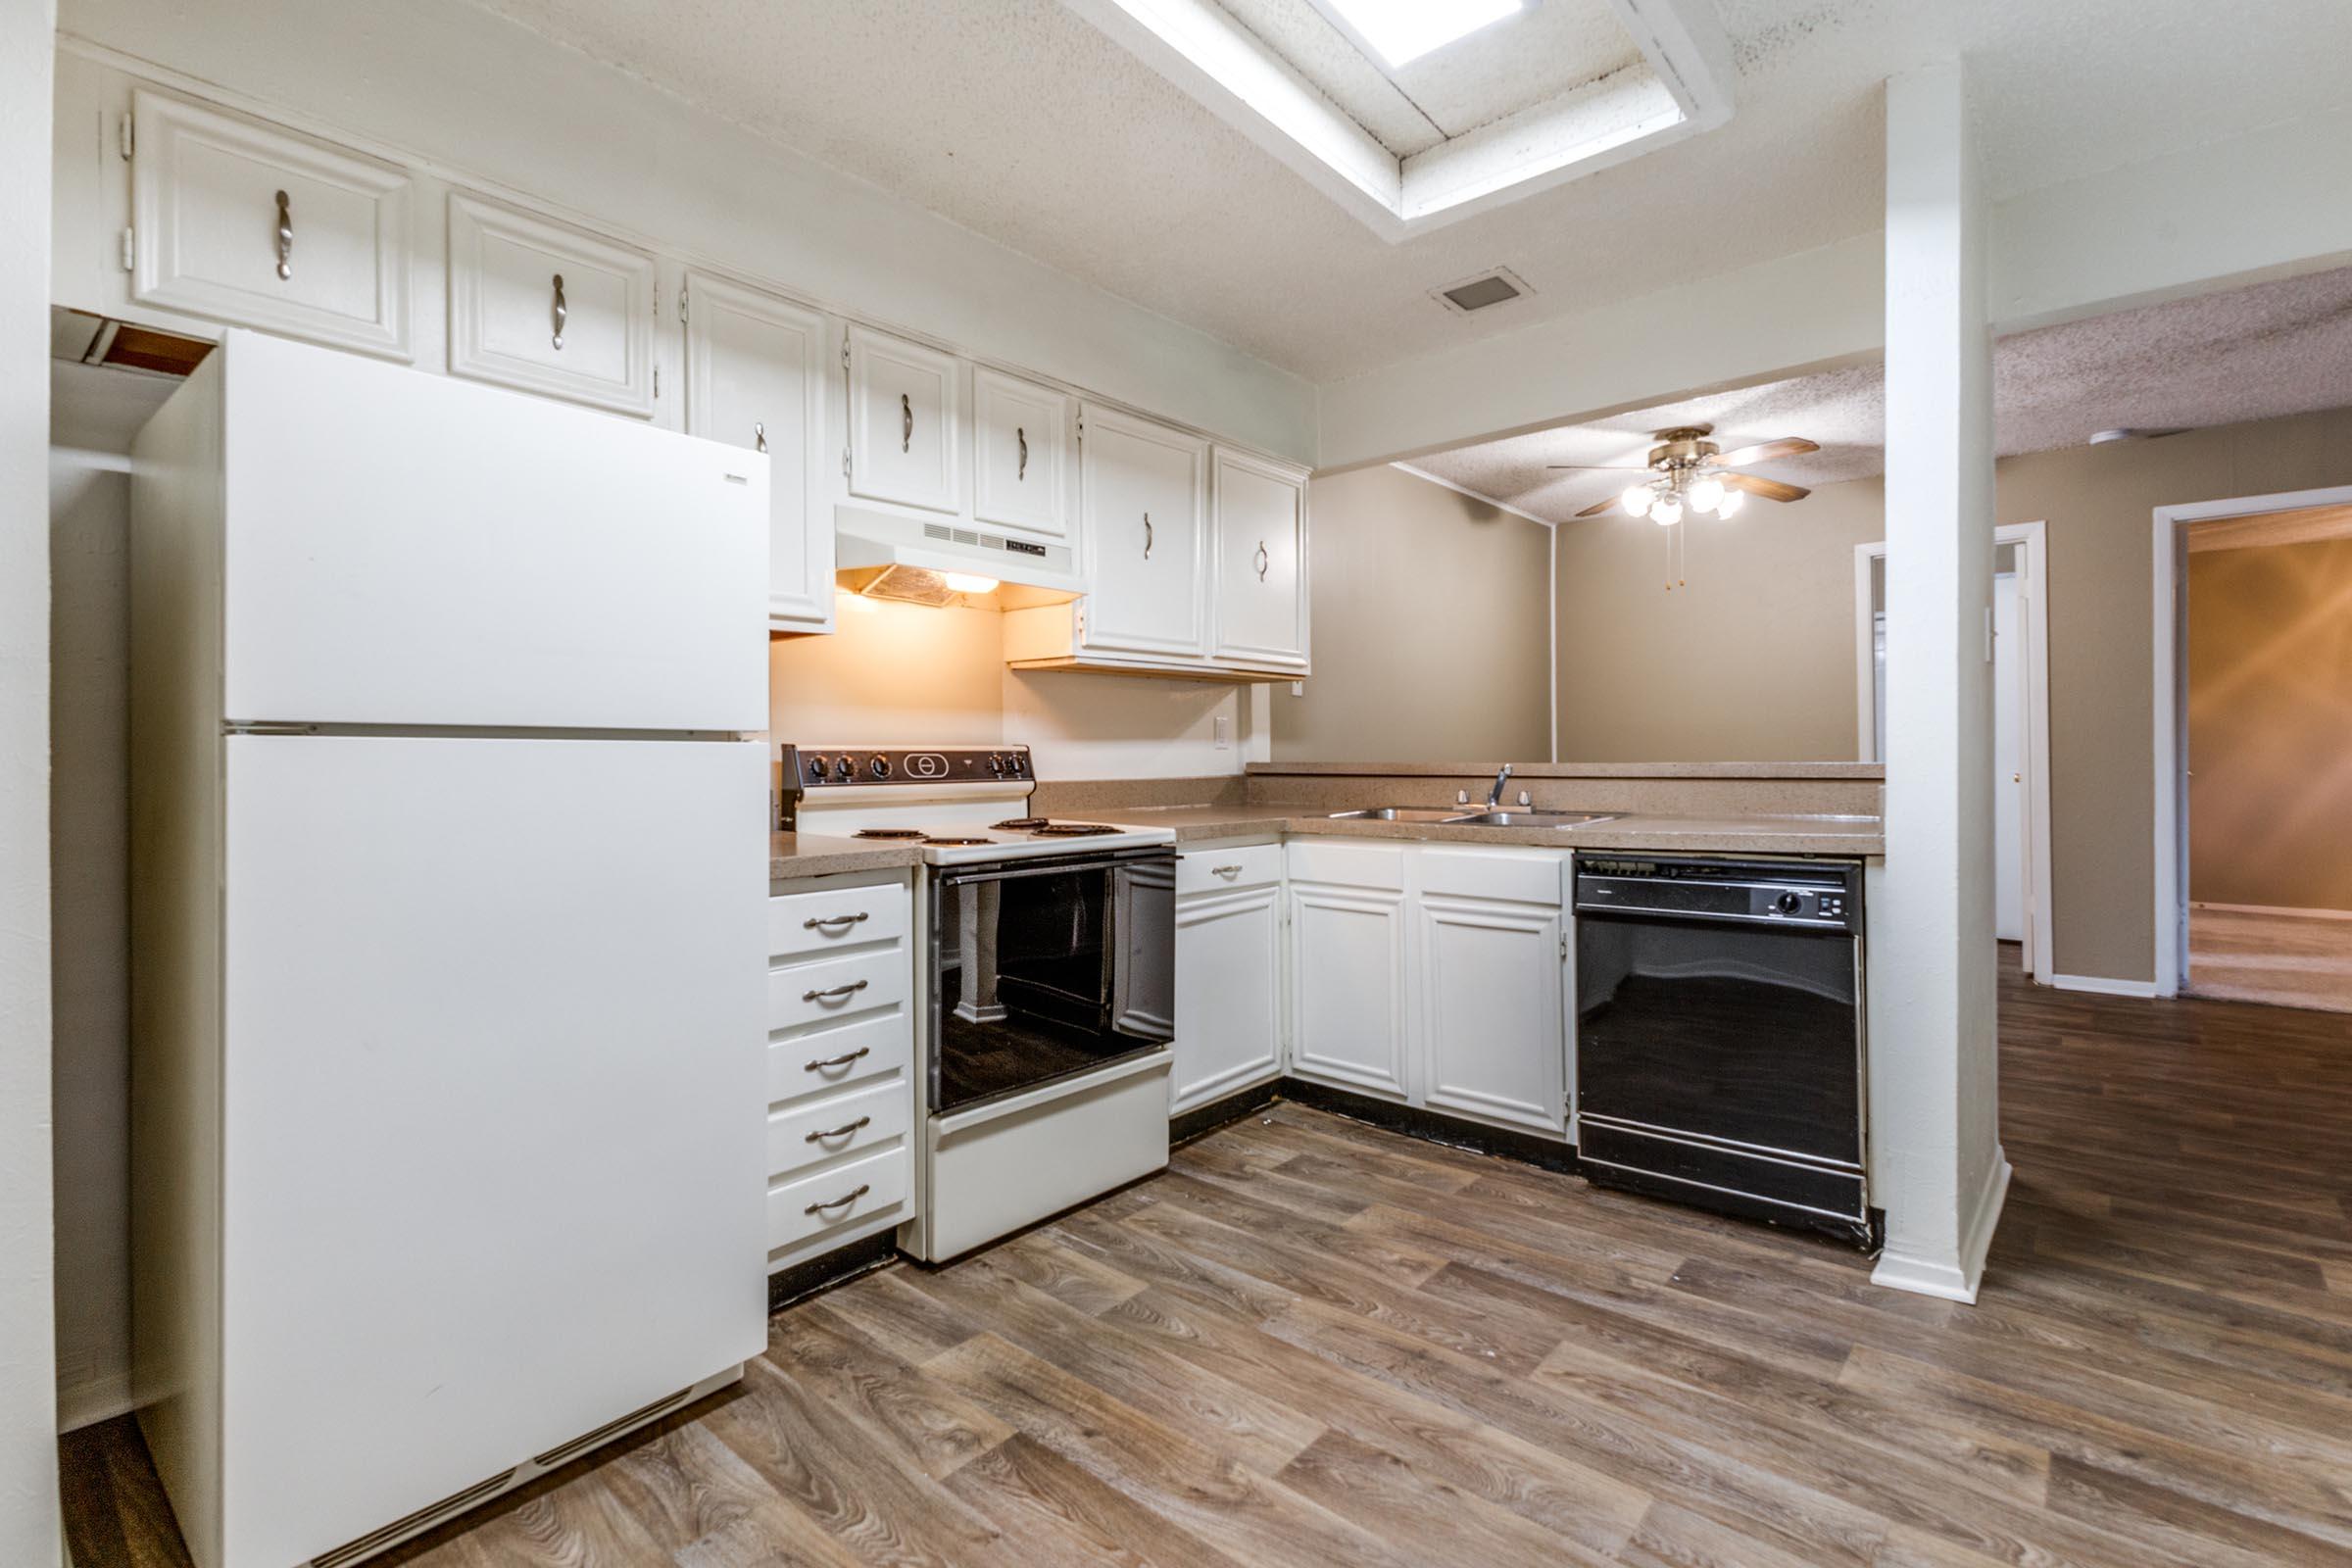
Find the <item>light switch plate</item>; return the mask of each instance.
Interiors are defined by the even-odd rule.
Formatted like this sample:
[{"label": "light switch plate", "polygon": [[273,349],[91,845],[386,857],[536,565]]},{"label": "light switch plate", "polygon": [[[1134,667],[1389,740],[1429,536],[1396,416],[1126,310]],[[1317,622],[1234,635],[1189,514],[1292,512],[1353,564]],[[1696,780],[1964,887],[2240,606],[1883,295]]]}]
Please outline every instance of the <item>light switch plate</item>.
[{"label": "light switch plate", "polygon": [[1230,749],[1230,736],[1231,720],[1229,715],[1223,714],[1212,715],[1212,734],[1213,744],[1216,749]]}]

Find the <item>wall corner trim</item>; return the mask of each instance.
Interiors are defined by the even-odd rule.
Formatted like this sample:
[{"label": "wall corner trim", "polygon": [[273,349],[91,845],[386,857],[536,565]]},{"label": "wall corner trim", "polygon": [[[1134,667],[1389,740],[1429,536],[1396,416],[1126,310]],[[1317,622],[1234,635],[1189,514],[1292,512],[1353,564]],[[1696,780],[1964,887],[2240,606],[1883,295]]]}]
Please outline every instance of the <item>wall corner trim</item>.
[{"label": "wall corner trim", "polygon": [[1996,1145],[1996,1154],[1967,1224],[1956,1261],[1890,1251],[1883,1253],[1871,1276],[1873,1285],[1973,1304],[1977,1303],[1986,1259],[2014,1173],[2004,1152]]}]

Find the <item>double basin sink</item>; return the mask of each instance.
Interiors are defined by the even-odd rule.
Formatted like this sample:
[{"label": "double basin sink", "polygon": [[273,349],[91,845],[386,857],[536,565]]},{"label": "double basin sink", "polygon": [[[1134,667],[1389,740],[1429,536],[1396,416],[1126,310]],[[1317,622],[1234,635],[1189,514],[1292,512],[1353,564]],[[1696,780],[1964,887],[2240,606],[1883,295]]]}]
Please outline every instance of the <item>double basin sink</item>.
[{"label": "double basin sink", "polygon": [[1484,809],[1455,808],[1384,807],[1329,813],[1333,820],[1372,820],[1427,824],[1522,828],[1574,828],[1613,819],[1618,813],[1583,812],[1560,812],[1527,809]]}]

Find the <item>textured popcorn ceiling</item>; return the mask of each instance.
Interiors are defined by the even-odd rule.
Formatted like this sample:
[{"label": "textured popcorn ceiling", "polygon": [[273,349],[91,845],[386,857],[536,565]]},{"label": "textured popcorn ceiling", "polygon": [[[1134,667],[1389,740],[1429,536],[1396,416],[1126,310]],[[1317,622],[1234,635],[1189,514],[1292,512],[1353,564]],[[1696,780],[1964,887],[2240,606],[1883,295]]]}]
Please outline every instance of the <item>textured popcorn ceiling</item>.
[{"label": "textured popcorn ceiling", "polygon": [[[526,26],[659,83],[760,133],[870,180],[1050,265],[1320,381],[1877,229],[1883,212],[1882,80],[1943,52],[1965,51],[1975,73],[1987,186],[1996,196],[2032,189],[2352,103],[2352,0],[1716,0],[1736,52],[1738,112],[1729,126],[1392,246],[1055,0],[476,0]],[[1526,50],[1498,74],[1470,68],[1484,46],[1465,41],[1466,97],[1456,105],[1445,52],[1407,69],[1443,117],[1572,85],[1592,66],[1589,49]],[[1450,316],[1426,293],[1498,264],[1526,277],[1537,295],[1483,317]],[[1543,0],[1520,24],[1582,26],[1586,0]],[[1276,14],[1274,0],[1232,0],[1236,13]]]},{"label": "textured popcorn ceiling", "polygon": [[[2022,333],[2000,340],[1995,349],[1996,449],[2002,457],[2080,444],[2100,430],[2202,427],[2352,405],[2352,267]],[[1522,435],[1416,460],[1415,466],[1547,520],[1560,521],[1624,488],[1636,475],[1551,471],[1553,463],[1640,465],[1657,428],[1711,422],[1724,449],[1792,434],[1815,439],[1823,451],[1746,470],[1810,487],[1883,472],[1884,388],[1881,367],[1873,365],[1696,398],[1590,423]]]}]

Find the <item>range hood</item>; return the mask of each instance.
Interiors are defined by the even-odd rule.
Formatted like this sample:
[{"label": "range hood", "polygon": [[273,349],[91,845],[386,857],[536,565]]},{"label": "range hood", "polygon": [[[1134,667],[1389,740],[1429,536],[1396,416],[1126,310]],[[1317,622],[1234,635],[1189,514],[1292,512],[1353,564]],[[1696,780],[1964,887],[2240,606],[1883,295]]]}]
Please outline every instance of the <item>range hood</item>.
[{"label": "range hood", "polygon": [[907,517],[844,504],[835,508],[837,587],[859,595],[949,608],[1013,610],[1069,602],[1083,594],[1070,546],[1020,539],[981,527]]}]

